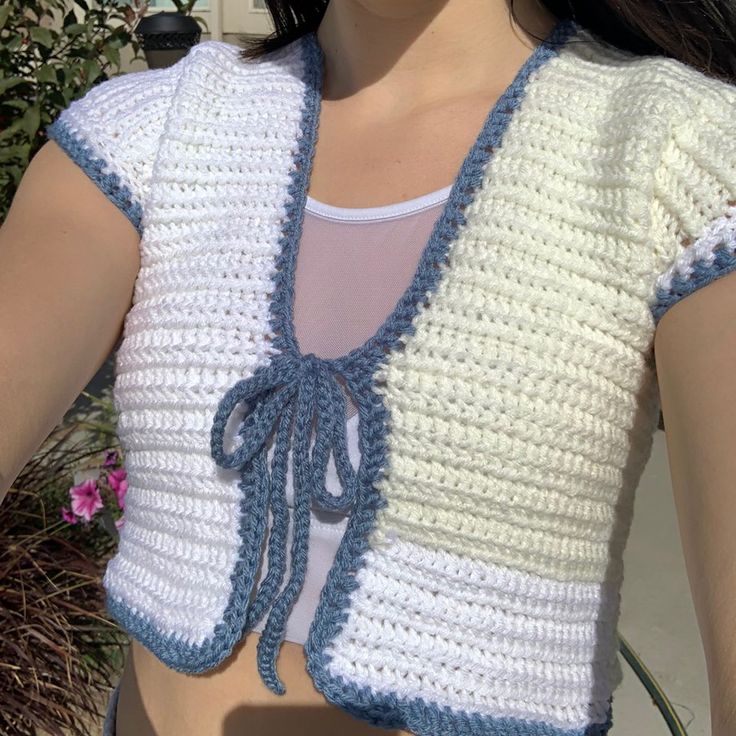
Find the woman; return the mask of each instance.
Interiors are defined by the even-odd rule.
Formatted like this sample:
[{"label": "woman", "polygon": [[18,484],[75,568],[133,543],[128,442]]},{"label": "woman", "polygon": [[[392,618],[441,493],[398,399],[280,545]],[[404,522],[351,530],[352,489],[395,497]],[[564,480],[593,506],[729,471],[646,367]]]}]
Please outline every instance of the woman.
[{"label": "woman", "polygon": [[734,147],[734,9],[730,3],[667,4],[518,2],[512,15],[502,0],[336,0],[303,5],[273,0],[277,37],[245,54],[232,45],[206,41],[174,67],[109,79],[63,113],[25,175],[0,236],[3,364],[0,404],[17,431],[2,434],[3,491],[122,335],[114,388],[130,486],[120,549],[105,575],[110,611],[132,635],[130,655],[109,709],[105,734],[369,734],[605,734],[611,726],[611,694],[620,681],[615,638],[622,555],[636,484],[648,457],[661,399],[685,550],[709,668],[714,736],[736,729],[736,661],[729,614],[736,599],[734,532],[732,383],[733,341],[736,151]]}]

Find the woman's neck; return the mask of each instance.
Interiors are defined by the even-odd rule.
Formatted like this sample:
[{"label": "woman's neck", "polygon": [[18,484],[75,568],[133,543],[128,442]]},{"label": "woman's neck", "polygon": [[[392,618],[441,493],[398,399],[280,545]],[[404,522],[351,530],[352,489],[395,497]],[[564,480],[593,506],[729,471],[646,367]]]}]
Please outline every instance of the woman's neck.
[{"label": "woman's neck", "polygon": [[[317,32],[317,37],[325,57],[324,100],[335,100],[362,97],[366,112],[383,110],[399,116],[455,98],[505,89],[538,42],[511,19],[507,0],[330,0]],[[536,0],[517,0],[514,9],[519,22],[535,36],[544,38],[558,20]]]}]

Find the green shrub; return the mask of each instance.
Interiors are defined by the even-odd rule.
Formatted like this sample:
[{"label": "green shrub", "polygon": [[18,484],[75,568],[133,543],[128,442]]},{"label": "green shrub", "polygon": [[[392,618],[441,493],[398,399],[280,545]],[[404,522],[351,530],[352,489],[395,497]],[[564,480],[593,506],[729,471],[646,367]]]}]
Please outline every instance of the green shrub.
[{"label": "green shrub", "polygon": [[70,502],[70,490],[81,476],[94,476],[111,454],[122,456],[115,432],[116,419],[109,388],[100,398],[93,397],[90,406],[71,410],[29,461],[0,505],[0,736],[36,736],[41,733],[60,736],[98,736],[106,699],[121,670],[128,636],[107,616],[101,582],[105,567],[116,546],[116,532],[107,528],[101,512],[88,522],[64,522],[59,510]]},{"label": "green shrub", "polygon": [[121,66],[121,48],[131,45],[134,59],[140,58],[139,45],[132,32],[147,7],[145,0],[134,0],[134,5],[123,4],[118,0],[100,0],[91,8],[85,0],[13,0],[0,6],[0,224],[5,219],[20,179],[36,151],[46,142],[45,127],[73,100],[83,95],[95,84],[119,73]]}]

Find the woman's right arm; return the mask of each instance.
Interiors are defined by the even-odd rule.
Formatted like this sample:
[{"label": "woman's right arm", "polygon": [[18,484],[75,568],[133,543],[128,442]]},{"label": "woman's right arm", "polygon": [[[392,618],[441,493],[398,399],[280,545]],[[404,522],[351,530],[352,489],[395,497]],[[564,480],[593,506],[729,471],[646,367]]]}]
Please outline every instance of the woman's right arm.
[{"label": "woman's right arm", "polygon": [[125,315],[130,308],[135,280],[140,266],[139,233],[128,218],[118,209],[52,139],[37,152],[24,174],[0,233],[0,502],[15,479],[110,354],[120,336]]}]

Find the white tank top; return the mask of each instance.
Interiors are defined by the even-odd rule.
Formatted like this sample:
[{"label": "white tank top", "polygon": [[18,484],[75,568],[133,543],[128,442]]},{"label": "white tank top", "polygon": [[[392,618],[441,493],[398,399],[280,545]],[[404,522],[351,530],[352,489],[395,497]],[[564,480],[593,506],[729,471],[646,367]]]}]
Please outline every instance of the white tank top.
[{"label": "white tank top", "polygon": [[[413,199],[384,206],[365,208],[343,208],[322,203],[308,196],[295,268],[294,299],[294,328],[301,352],[328,358],[340,356],[361,345],[376,332],[411,282],[423,250],[449,196],[451,184],[444,188]],[[285,639],[304,645],[328,573],[347,523],[347,517],[339,513],[312,510],[305,581],[286,622]],[[360,457],[357,445],[357,408],[348,398],[347,414],[348,448],[353,467],[357,468]],[[341,492],[333,461],[330,457],[325,480],[327,491]],[[292,465],[289,456],[286,494],[290,512],[293,505]],[[254,591],[259,586],[269,567],[265,549]],[[261,633],[266,623],[267,613],[253,628]],[[287,570],[290,563],[291,526],[287,541]],[[273,455],[273,444],[269,453],[269,463]]]}]

